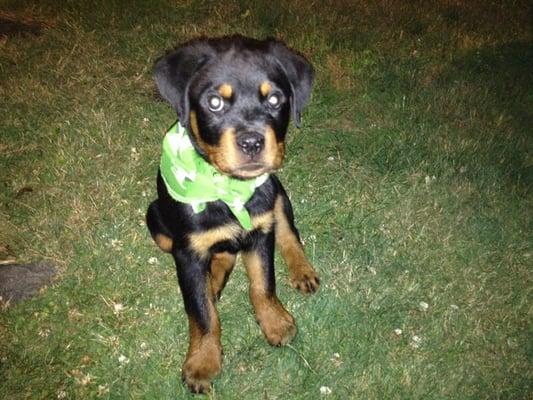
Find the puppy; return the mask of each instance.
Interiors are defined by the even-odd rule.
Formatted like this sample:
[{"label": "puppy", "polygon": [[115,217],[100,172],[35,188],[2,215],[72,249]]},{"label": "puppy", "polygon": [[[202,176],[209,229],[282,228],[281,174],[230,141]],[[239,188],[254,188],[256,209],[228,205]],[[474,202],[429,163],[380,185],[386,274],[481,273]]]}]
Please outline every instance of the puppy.
[{"label": "puppy", "polygon": [[182,379],[194,393],[208,392],[212,379],[222,370],[221,329],[215,305],[235,264],[236,255],[240,252],[250,282],[249,293],[257,321],[268,343],[274,346],[284,345],[296,335],[295,321],[276,297],[274,265],[274,248],[276,243],[288,267],[291,285],[305,294],[315,292],[319,286],[317,274],[306,258],[294,221],[291,203],[280,181],[273,173],[281,167],[285,152],[285,138],[290,117],[299,128],[302,111],[310,96],[314,72],[307,60],[276,40],[260,41],[239,36],[197,40],[187,43],[160,59],[155,66],[155,81],[160,93],[177,112],[179,122],[171,128],[165,137],[157,182],[158,198],[149,205],[146,218],[151,235],[159,247],[173,256],[189,324],[190,344],[182,370]]}]

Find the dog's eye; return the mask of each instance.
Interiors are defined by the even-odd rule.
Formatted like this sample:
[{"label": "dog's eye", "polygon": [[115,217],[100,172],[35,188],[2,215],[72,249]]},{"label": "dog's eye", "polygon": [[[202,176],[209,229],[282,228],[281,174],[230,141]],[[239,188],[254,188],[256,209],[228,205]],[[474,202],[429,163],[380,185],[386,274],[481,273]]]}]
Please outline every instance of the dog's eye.
[{"label": "dog's eye", "polygon": [[277,94],[271,94],[268,98],[267,100],[270,105],[275,108],[279,107],[281,102],[280,96]]},{"label": "dog's eye", "polygon": [[208,97],[208,106],[210,110],[214,112],[218,112],[222,110],[224,107],[224,103],[223,99],[219,96],[215,95]]}]

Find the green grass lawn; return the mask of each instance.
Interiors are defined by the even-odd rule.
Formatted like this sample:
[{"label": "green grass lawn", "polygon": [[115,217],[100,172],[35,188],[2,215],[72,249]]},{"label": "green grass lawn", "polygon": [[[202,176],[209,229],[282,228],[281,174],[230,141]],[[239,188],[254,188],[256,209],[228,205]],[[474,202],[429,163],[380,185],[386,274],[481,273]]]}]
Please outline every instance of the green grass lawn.
[{"label": "green grass lawn", "polygon": [[187,324],[171,258],[157,250],[144,225],[144,211],[155,195],[155,179],[163,134],[176,117],[171,108],[155,97],[151,69],[156,58],[181,42],[197,36],[237,33],[258,37],[275,36],[305,54],[317,69],[316,85],[300,131],[290,128],[287,161],[279,175],[290,193],[307,252],[322,278],[321,290],[313,296],[303,296],[290,288],[282,259],[277,260],[278,295],[298,321],[298,335],[289,346],[274,349],[267,344],[255,322],[248,299],[246,277],[241,265],[236,269],[218,306],[223,327],[224,367],[209,396],[214,399],[520,399],[533,397],[532,218],[533,81],[532,8],[528,1],[416,1],[240,1],[94,2],[1,0],[0,15],[42,25],[40,35],[12,34],[0,38],[0,248],[21,263],[46,259],[60,269],[56,283],[33,298],[0,310],[0,399],[48,399],[121,398],[170,399],[193,398],[180,381],[180,369],[188,344]]}]

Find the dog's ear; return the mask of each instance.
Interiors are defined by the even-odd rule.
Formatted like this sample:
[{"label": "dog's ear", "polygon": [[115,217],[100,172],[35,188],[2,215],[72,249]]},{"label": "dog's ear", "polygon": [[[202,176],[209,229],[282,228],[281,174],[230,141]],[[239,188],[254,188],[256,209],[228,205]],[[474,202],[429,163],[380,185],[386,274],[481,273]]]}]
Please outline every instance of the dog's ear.
[{"label": "dog's ear", "polygon": [[189,114],[189,105],[188,92],[190,81],[197,71],[213,56],[214,52],[213,48],[204,40],[198,40],[189,43],[164,56],[156,62],[154,69],[154,78],[158,89],[163,98],[167,100],[173,107],[177,113],[182,126],[188,126]]},{"label": "dog's ear", "polygon": [[291,103],[292,114],[295,125],[299,128],[301,124],[301,114],[310,97],[314,78],[314,71],[312,66],[304,57],[289,49],[283,43],[273,40],[270,43],[270,50],[285,73],[290,83],[292,92]]}]

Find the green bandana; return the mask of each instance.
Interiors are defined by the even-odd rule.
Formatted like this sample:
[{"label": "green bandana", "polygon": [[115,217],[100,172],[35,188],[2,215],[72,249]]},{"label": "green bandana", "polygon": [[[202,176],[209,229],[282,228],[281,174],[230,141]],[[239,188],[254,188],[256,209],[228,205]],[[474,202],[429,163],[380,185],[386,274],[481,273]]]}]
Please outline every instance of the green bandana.
[{"label": "green bandana", "polygon": [[268,179],[269,175],[265,174],[249,180],[241,180],[224,175],[219,172],[196,152],[185,129],[177,122],[168,131],[163,141],[163,147],[160,165],[160,172],[169,193],[175,200],[189,204],[197,214],[205,209],[207,202],[221,200],[228,206],[239,222],[247,230],[252,230],[252,225],[250,216],[244,205],[252,196],[256,188],[262,184]]}]

